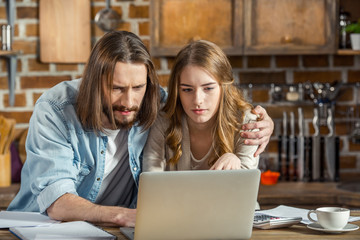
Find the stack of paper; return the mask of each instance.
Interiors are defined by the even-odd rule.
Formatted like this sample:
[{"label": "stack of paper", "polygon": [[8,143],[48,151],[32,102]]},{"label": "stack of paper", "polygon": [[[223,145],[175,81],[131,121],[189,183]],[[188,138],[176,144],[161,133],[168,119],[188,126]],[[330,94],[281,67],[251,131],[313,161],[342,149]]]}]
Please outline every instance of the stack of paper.
[{"label": "stack of paper", "polygon": [[[309,210],[308,209],[298,208],[281,205],[273,209],[256,211],[258,213],[262,213],[274,216],[281,217],[302,217],[303,220],[300,222],[304,224],[309,224],[312,222],[308,219],[307,215]],[[358,217],[350,216],[349,221],[350,222],[359,221],[360,219],[360,217]],[[316,221],[316,217],[314,215],[314,217]]]},{"label": "stack of paper", "polygon": [[5,211],[0,211],[0,228],[6,228],[24,226],[22,227],[29,226],[38,226],[49,225],[54,223],[58,223],[60,221],[53,220],[48,217],[48,216],[41,214],[37,212],[27,212]]}]

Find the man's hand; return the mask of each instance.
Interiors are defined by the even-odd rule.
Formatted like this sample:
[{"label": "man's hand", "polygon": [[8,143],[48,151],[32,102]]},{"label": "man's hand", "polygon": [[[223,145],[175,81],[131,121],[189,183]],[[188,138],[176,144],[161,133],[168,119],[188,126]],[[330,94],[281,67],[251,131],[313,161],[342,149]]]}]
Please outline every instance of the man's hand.
[{"label": "man's hand", "polygon": [[231,153],[225,153],[218,159],[210,169],[211,170],[229,170],[240,169],[241,167],[241,162],[240,160],[235,154]]},{"label": "man's hand", "polygon": [[[243,144],[250,145],[259,145],[258,150],[254,153],[254,157],[258,156],[258,155],[264,151],[266,147],[269,142],[271,136],[274,129],[274,123],[267,113],[265,109],[260,106],[256,106],[256,107],[252,112],[257,115],[259,116],[258,120],[259,121],[250,123],[244,124],[241,129],[245,131],[241,133],[241,137],[246,139]],[[254,129],[259,129],[259,131],[256,131],[252,132],[246,130],[252,130]]]}]

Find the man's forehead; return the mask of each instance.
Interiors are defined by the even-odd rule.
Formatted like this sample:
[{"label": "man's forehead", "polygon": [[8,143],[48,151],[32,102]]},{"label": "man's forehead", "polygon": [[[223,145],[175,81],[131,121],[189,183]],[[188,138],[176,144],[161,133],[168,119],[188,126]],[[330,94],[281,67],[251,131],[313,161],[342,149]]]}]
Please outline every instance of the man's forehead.
[{"label": "man's forehead", "polygon": [[145,64],[141,63],[128,63],[118,62],[115,67],[113,79],[113,85],[120,86],[124,85],[129,86],[136,86],[146,84],[147,80],[147,68]]}]

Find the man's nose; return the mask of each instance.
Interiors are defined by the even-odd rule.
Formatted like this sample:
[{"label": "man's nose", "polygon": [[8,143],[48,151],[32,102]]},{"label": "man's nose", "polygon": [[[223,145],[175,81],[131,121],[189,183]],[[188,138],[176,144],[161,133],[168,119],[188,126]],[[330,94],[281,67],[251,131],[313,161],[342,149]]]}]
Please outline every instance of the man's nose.
[{"label": "man's nose", "polygon": [[133,90],[127,90],[123,95],[121,99],[121,105],[126,106],[124,107],[131,108],[133,105],[133,99],[134,95],[132,91]]}]

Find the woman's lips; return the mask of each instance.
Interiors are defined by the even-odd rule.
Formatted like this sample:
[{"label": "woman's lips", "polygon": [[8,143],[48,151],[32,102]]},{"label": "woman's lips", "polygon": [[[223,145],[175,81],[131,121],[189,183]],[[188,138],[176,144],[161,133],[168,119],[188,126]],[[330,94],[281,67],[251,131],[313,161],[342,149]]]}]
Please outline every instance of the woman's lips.
[{"label": "woman's lips", "polygon": [[207,110],[203,109],[194,109],[192,110],[195,114],[199,114],[198,115],[202,114]]}]

